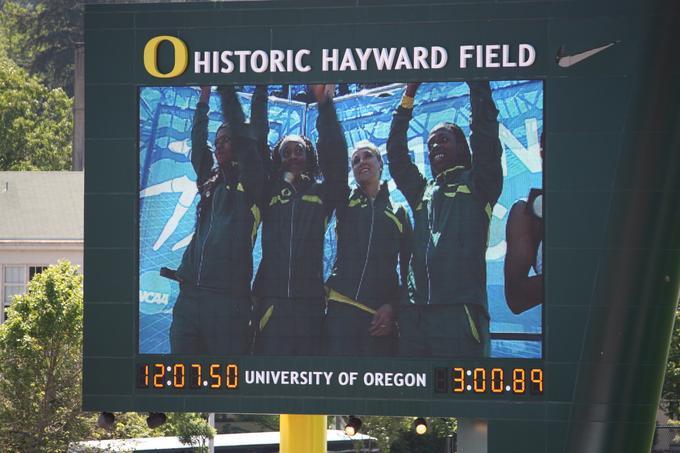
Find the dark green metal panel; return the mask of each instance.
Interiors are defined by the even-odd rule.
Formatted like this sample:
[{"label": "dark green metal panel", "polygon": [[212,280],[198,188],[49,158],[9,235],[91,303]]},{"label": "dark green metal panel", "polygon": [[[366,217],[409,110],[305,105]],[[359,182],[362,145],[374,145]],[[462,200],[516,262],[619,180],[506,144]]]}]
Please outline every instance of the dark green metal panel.
[{"label": "dark green metal panel", "polygon": [[[680,68],[677,62],[678,16],[671,2],[607,1],[441,3],[375,0],[371,1],[301,1],[87,6],[86,18],[86,164],[84,406],[87,410],[119,410],[387,414],[479,417],[490,419],[490,451],[555,452],[649,452],[680,280]],[[506,79],[537,78],[545,80],[545,118],[547,145],[545,168],[546,214],[544,359],[537,363],[545,369],[546,394],[536,398],[451,397],[420,389],[398,391],[330,387],[313,395],[297,389],[266,388],[207,396],[200,392],[142,391],[135,388],[137,312],[137,87],[147,85],[353,81],[463,80],[473,78]],[[477,44],[531,42],[538,54],[535,65],[522,69],[459,69],[452,63],[444,70],[326,73],[318,72],[320,48],[364,47]],[[314,70],[303,74],[184,75],[170,80],[153,79],[142,67],[142,50],[149,38],[164,34],[181,37],[192,50],[310,48]],[[363,359],[269,359],[246,357],[236,359],[240,366],[288,369],[417,370],[451,366],[451,360]],[[568,69],[557,66],[555,56],[562,45],[566,53],[574,53],[617,40],[614,47]],[[160,67],[172,65],[168,49],[160,49]],[[503,365],[536,365],[536,361],[504,360]]]}]

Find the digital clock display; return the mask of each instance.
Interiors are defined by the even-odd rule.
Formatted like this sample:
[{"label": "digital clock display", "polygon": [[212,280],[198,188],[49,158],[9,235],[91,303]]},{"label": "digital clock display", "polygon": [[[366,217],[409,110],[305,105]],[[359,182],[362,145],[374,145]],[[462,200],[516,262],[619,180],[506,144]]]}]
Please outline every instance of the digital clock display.
[{"label": "digital clock display", "polygon": [[[496,395],[515,396],[528,395],[539,396],[544,393],[544,373],[542,368],[530,367],[470,366],[439,367],[434,368],[434,373],[427,378],[427,373],[407,373],[405,379],[392,377],[405,374],[375,371],[361,374],[354,372],[341,372],[337,373],[325,371],[284,371],[240,370],[237,363],[198,362],[142,363],[137,366],[137,388],[154,390],[167,389],[181,390],[190,389],[198,390],[205,389],[228,391],[237,389],[244,384],[249,387],[255,385],[283,385],[359,387],[363,386],[369,388],[401,386],[412,387],[430,387],[438,394],[461,395]],[[246,374],[243,382],[241,372]],[[318,376],[316,380],[309,377]]]},{"label": "digital clock display", "polygon": [[239,369],[237,364],[231,363],[227,364],[213,363],[174,363],[170,364],[162,363],[140,364],[137,371],[137,388],[172,389],[200,389],[204,388],[219,389],[237,389],[239,385]]},{"label": "digital clock display", "polygon": [[463,367],[454,367],[450,368],[435,368],[435,393],[473,394],[522,395],[526,394],[537,395],[542,395],[544,391],[544,376],[542,368]]}]

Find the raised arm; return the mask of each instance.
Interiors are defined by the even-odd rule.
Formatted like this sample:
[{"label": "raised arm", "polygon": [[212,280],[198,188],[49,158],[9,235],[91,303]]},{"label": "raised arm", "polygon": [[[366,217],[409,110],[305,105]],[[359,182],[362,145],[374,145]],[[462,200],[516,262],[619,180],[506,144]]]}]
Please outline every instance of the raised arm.
[{"label": "raised arm", "polygon": [[333,101],[334,85],[315,85],[311,87],[318,102],[319,113],[316,124],[318,133],[317,149],[320,168],[324,179],[324,192],[325,200],[328,205],[328,210],[332,210],[346,203],[349,196],[348,175],[348,148],[342,128],[339,122]]},{"label": "raised arm", "polygon": [[245,123],[245,117],[240,103],[233,85],[224,85],[217,88],[218,92],[220,96],[222,113],[224,121],[229,124],[232,131],[237,128],[241,128]]},{"label": "raised arm", "polygon": [[211,93],[211,87],[202,85],[199,98],[194,115],[191,133],[192,148],[191,149],[191,163],[197,175],[197,185],[200,186],[207,180],[214,163],[212,153],[208,143],[208,123],[209,101]]},{"label": "raised arm", "polygon": [[265,178],[261,157],[257,147],[256,135],[251,125],[245,123],[245,117],[233,86],[223,86],[218,89],[220,94],[224,119],[229,125],[231,132],[236,161],[238,165],[239,180],[243,185],[245,191],[255,203],[261,204],[264,190]]},{"label": "raised arm", "polygon": [[260,151],[261,158],[265,173],[268,177],[271,170],[271,158],[270,149],[268,143],[269,126],[268,115],[268,90],[267,85],[257,85],[253,94],[251,102],[251,118],[250,123],[256,137],[258,150]]},{"label": "raised arm", "polygon": [[473,155],[472,173],[476,191],[492,206],[497,202],[502,190],[503,180],[501,162],[502,147],[499,138],[499,124],[497,119],[498,111],[494,103],[490,86],[488,81],[467,82],[470,89],[470,98],[472,113],[470,142]]},{"label": "raised arm", "polygon": [[388,156],[390,173],[398,188],[404,195],[412,209],[416,210],[420,203],[427,182],[409,156],[407,133],[413,110],[414,98],[419,84],[409,83],[400,104],[394,112],[386,147]]}]

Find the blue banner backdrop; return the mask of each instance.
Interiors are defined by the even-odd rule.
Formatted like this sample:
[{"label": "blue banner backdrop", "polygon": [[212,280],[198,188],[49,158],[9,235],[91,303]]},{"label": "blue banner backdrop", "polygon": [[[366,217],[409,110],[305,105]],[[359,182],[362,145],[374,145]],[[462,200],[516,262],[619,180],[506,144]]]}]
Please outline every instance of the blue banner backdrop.
[{"label": "blue banner backdrop", "polygon": [[[178,284],[159,276],[159,269],[164,266],[176,269],[193,234],[197,200],[196,177],[189,159],[191,146],[190,131],[199,92],[196,87],[147,87],[140,89],[139,104],[140,195],[139,288],[139,353],[170,353],[168,334],[173,306],[179,291]],[[530,188],[542,188],[542,164],[539,152],[539,139],[543,124],[543,83],[539,81],[492,82],[493,96],[500,113],[500,137],[503,147],[502,163],[504,179],[503,192],[493,211],[487,261],[487,286],[492,334],[542,334],[542,307],[538,307],[515,316],[507,306],[504,295],[503,264],[506,250],[505,227],[509,211],[514,202],[527,197]],[[425,175],[431,176],[425,145],[429,129],[441,121],[454,121],[469,135],[470,108],[468,87],[464,82],[424,83],[419,90],[409,135],[412,157]],[[335,98],[336,108],[350,148],[360,141],[369,140],[378,146],[386,163],[385,147],[392,113],[399,102],[404,89],[404,84],[392,84]],[[316,141],[315,122],[318,114],[316,105],[272,97],[269,102],[270,146],[286,134],[304,134]],[[492,357],[540,358],[542,354],[541,340],[492,340]],[[210,102],[209,129],[211,140],[222,121],[218,96],[213,95]],[[335,245],[333,222],[327,231],[324,267],[327,276],[334,259]],[[406,205],[403,197],[390,180],[389,188],[394,201]],[[250,93],[239,93],[247,118],[250,110]],[[255,270],[259,264],[261,254],[259,235],[253,252]],[[389,172],[386,165],[383,178],[389,181]],[[348,175],[350,184],[354,183],[351,171]]]}]

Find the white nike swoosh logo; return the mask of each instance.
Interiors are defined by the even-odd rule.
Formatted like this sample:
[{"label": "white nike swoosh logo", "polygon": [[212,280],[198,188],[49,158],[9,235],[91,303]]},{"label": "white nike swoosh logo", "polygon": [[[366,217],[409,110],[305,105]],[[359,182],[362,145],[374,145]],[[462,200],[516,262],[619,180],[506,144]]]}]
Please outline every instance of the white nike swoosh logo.
[{"label": "white nike swoosh logo", "polygon": [[557,56],[557,62],[560,67],[569,67],[586,59],[616,44],[618,42],[613,42],[603,46],[591,49],[587,51],[573,55]]}]

